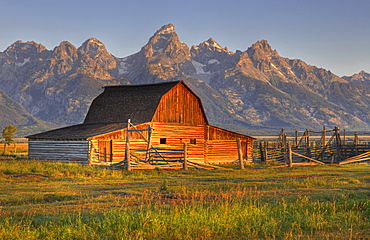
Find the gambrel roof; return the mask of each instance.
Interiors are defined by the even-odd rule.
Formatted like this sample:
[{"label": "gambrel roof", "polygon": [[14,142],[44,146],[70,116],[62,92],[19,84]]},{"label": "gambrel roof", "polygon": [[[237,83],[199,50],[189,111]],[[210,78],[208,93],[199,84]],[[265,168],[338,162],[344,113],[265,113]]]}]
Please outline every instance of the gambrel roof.
[{"label": "gambrel roof", "polygon": [[182,81],[173,81],[171,82],[142,85],[131,85],[109,86],[104,87],[104,92],[94,99],[92,103],[85,119],[84,124],[99,123],[106,123],[127,122],[129,118],[133,124],[138,124],[152,121],[158,106],[163,96],[177,85],[182,84],[197,98],[202,111],[206,117],[199,97],[191,91],[191,89]]}]

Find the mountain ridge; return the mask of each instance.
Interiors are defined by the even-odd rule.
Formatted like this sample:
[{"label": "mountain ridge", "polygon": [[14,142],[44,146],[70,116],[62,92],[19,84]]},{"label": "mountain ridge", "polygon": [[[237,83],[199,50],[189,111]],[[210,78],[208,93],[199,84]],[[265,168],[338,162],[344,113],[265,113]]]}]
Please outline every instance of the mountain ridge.
[{"label": "mountain ridge", "polygon": [[370,78],[365,71],[355,76],[341,78],[327,70],[309,65],[301,60],[281,57],[269,44],[267,40],[260,40],[253,44],[245,51],[231,52],[211,38],[199,44],[189,47],[179,39],[174,24],[169,24],[159,28],[143,47],[137,52],[123,58],[118,58],[108,52],[104,44],[96,38],[88,38],[79,48],[64,40],[52,50],[48,50],[40,43],[18,41],[9,46],[4,52],[0,52],[0,89],[21,105],[36,118],[62,126],[81,123],[93,98],[102,91],[101,87],[107,85],[152,83],[177,80],[184,80],[201,99],[212,124],[249,134],[277,134],[271,132],[283,127],[288,129],[301,128],[317,128],[337,126],[354,130],[366,130],[370,128],[370,112],[367,107],[370,102],[370,86],[366,86]]}]

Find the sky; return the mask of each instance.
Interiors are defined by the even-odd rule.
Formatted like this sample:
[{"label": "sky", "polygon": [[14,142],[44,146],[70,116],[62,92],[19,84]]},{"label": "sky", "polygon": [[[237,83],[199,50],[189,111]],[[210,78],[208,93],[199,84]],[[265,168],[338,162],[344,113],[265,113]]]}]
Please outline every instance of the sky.
[{"label": "sky", "polygon": [[245,50],[259,40],[265,39],[283,57],[302,60],[311,65],[324,68],[339,76],[349,76],[364,70],[370,73],[370,0],[179,0],[54,0],[0,0],[0,53],[17,40],[38,42],[51,50],[63,41],[68,41],[77,47],[92,36],[103,42],[110,53],[117,57],[124,57],[140,51],[154,33],[164,25],[171,23],[175,26],[179,39],[190,47],[212,38],[223,47],[227,47],[230,51]]}]

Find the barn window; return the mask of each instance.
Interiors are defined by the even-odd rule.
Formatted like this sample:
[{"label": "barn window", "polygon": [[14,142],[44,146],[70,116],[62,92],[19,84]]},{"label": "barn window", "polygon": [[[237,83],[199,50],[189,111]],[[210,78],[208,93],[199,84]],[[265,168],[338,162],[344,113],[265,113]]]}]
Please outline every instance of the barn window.
[{"label": "barn window", "polygon": [[166,144],[167,143],[167,139],[165,138],[160,138],[160,144]]},{"label": "barn window", "polygon": [[196,139],[190,139],[190,144],[192,144],[196,145]]}]

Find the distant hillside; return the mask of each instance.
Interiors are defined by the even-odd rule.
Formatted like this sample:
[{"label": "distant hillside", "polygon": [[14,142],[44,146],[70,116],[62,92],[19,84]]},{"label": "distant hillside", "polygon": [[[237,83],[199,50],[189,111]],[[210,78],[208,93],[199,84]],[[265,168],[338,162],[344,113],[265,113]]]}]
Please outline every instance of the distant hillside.
[{"label": "distant hillside", "polygon": [[0,89],[0,112],[3,114],[0,114],[0,131],[2,131],[5,127],[10,125],[18,127],[18,131],[14,136],[22,137],[28,134],[38,131],[43,131],[56,126],[53,124],[47,123],[37,119],[31,115],[18,103],[13,100],[2,91]]},{"label": "distant hillside", "polygon": [[303,129],[320,129],[324,126],[331,127],[337,126],[343,129],[367,131],[370,129],[370,88],[367,73],[362,72],[357,76],[339,78],[328,70],[309,65],[302,60],[284,58],[264,40],[258,41],[246,50],[233,52],[221,46],[212,38],[190,48],[180,40],[173,25],[169,24],[160,28],[138,52],[123,58],[118,58],[109,53],[102,42],[94,38],[90,38],[77,48],[68,42],[63,42],[52,50],[47,50],[43,45],[33,42],[17,41],[0,54],[0,87],[7,95],[20,104],[34,117],[60,126],[81,123],[92,100],[102,91],[101,87],[106,85],[151,83],[178,80],[184,80],[201,98],[211,124],[252,135],[262,134],[273,135],[278,134],[281,128],[288,130]]}]

